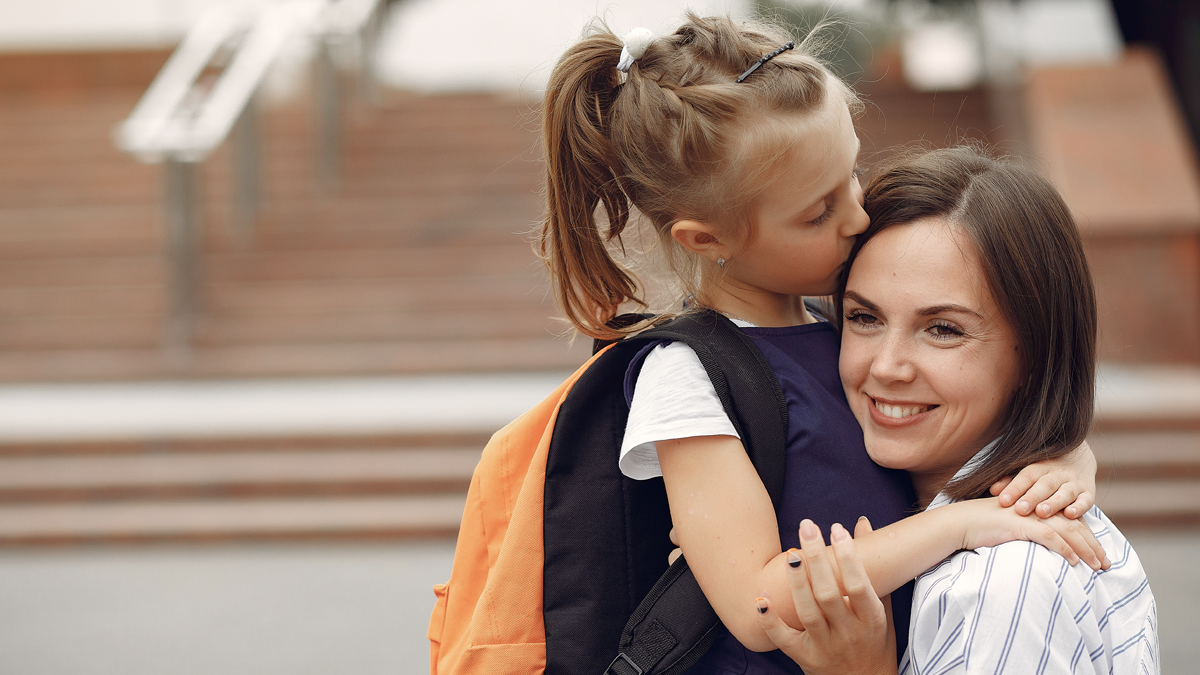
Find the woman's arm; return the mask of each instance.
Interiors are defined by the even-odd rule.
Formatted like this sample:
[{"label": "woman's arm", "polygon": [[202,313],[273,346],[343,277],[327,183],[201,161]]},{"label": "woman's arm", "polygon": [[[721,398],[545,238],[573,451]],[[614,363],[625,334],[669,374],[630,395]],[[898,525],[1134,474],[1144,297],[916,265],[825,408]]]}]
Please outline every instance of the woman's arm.
[{"label": "woman's arm", "polygon": [[[748,649],[764,651],[776,649],[757,621],[756,598],[789,598],[786,560],[782,551],[772,502],[739,440],[728,436],[704,436],[656,443],[677,539],[706,597],[731,633]],[[1070,557],[1072,548],[1058,531],[1033,517],[1022,517],[990,500],[951,505],[913,516],[863,537],[856,545],[873,586],[881,595],[889,593],[957,550],[1018,539],[1030,539]],[[795,627],[801,626],[790,602],[777,607],[782,620]],[[1081,539],[1073,545],[1086,556],[1093,548]]]}]

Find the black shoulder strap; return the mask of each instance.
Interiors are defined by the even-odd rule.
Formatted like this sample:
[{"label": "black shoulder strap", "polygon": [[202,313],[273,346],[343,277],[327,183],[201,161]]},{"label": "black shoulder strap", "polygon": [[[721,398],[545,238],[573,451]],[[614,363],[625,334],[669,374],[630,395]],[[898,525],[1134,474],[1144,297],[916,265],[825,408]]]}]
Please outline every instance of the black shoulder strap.
[{"label": "black shoulder strap", "polygon": [[[762,354],[749,338],[724,316],[709,311],[686,314],[664,325],[638,334],[637,340],[671,340],[685,342],[697,353],[717,392],[776,508],[782,496],[787,426],[787,405],[778,381]],[[682,555],[661,577],[630,618],[621,637],[618,655],[604,673],[615,675],[676,675],[695,663],[711,645],[720,622],[697,583]]]}]

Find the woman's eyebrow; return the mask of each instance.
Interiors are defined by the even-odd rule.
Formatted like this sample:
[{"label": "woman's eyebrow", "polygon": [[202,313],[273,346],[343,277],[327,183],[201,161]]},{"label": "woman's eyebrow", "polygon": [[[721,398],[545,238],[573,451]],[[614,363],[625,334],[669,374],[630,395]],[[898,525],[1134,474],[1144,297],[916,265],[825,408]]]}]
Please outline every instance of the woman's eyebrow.
[{"label": "woman's eyebrow", "polygon": [[955,312],[971,314],[981,319],[985,318],[976,311],[961,305],[951,303],[947,304],[937,305],[920,309],[917,314],[921,316],[929,316],[947,312]]},{"label": "woman's eyebrow", "polygon": [[857,293],[853,291],[846,291],[843,296],[844,300],[851,300],[871,311],[879,311],[879,307],[875,304]]}]

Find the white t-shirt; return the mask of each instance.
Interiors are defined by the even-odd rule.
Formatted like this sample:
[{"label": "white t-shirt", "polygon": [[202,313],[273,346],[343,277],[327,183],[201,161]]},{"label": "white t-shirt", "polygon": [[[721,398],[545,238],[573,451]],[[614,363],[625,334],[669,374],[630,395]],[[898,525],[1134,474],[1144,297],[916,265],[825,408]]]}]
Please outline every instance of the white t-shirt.
[{"label": "white t-shirt", "polygon": [[[656,441],[719,435],[741,438],[727,415],[705,370],[694,351],[686,343],[675,342],[656,346],[645,358],[635,386],[619,460],[619,468],[625,476],[638,481],[662,476],[656,446]],[[754,327],[749,322],[733,320],[739,328]]]}]

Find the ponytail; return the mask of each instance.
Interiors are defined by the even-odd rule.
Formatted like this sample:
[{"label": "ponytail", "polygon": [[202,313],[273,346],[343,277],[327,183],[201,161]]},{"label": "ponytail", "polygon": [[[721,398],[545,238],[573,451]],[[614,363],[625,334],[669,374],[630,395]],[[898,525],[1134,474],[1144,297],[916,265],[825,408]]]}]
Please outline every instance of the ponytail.
[{"label": "ponytail", "polygon": [[[567,318],[580,332],[595,338],[614,339],[624,334],[605,325],[617,314],[620,304],[631,301],[645,307],[636,278],[610,255],[606,244],[619,239],[630,219],[630,203],[617,178],[623,174],[621,163],[607,133],[606,125],[620,79],[616,68],[623,44],[607,31],[586,38],[562,58],[551,76],[544,103],[543,131],[547,176],[547,211],[540,236],[539,251],[553,277],[557,302]],[[595,218],[597,204],[603,203],[609,227],[603,237]]]}]

